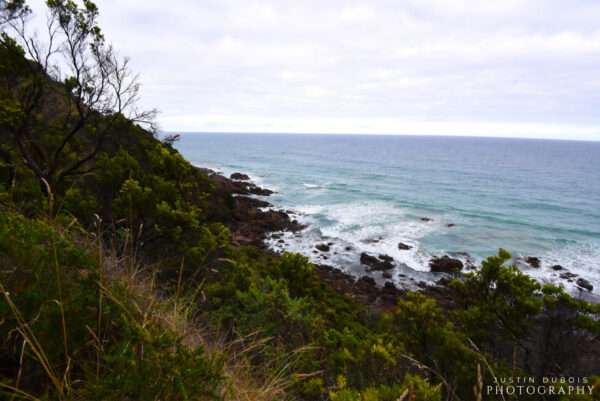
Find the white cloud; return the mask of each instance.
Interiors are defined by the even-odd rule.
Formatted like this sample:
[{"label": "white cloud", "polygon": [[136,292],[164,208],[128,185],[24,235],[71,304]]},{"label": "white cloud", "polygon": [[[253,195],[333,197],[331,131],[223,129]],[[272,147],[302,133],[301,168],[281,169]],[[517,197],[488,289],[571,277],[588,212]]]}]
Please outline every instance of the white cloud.
[{"label": "white cloud", "polygon": [[[130,56],[143,81],[143,106],[161,109],[160,123],[166,130],[355,132],[358,126],[362,132],[454,133],[481,129],[480,135],[557,135],[600,138],[600,100],[598,71],[600,67],[600,3],[594,0],[574,0],[567,6],[560,0],[450,1],[439,0],[375,1],[352,3],[339,0],[323,1],[183,0],[166,4],[161,0],[97,0],[105,33],[122,53]],[[30,0],[37,10],[43,9],[41,0]]]},{"label": "white cloud", "polygon": [[341,16],[341,21],[348,23],[358,23],[365,22],[371,20],[375,17],[375,12],[371,7],[364,5],[356,5],[358,6],[353,6],[342,9]]}]

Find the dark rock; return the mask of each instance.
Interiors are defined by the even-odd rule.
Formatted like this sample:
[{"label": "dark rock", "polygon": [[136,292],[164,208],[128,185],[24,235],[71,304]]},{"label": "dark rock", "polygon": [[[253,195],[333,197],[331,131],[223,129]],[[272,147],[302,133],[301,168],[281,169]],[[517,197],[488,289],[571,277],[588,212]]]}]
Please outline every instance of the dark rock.
[{"label": "dark rock", "polygon": [[458,259],[454,259],[446,255],[442,257],[437,257],[432,259],[429,264],[432,272],[457,273],[461,271],[463,267],[463,263]]},{"label": "dark rock", "polygon": [[372,286],[376,286],[376,282],[375,281],[372,277],[368,276],[363,276],[356,282],[360,284],[363,283]]},{"label": "dark rock", "polygon": [[412,249],[412,246],[408,245],[404,243],[400,242],[399,244],[398,242],[398,249],[403,250],[408,250]]},{"label": "dark rock", "polygon": [[386,281],[384,285],[384,289],[389,290],[397,290],[397,289],[394,284],[390,281]]},{"label": "dark rock", "polygon": [[253,184],[247,184],[246,190],[251,194],[262,196],[269,196],[273,194],[274,192],[268,189],[262,188],[257,186]]},{"label": "dark rock", "polygon": [[315,248],[322,252],[329,252],[330,250],[330,246],[327,244],[319,244],[315,246]]},{"label": "dark rock", "polygon": [[282,239],[280,239],[279,238],[278,243],[284,243],[286,242]]},{"label": "dark rock", "polygon": [[392,274],[388,271],[384,271],[382,274],[382,277],[386,279],[390,279],[392,278]]},{"label": "dark rock", "polygon": [[426,288],[428,286],[426,282],[422,281],[419,281],[417,284],[418,287],[422,288]]},{"label": "dark rock", "polygon": [[451,228],[456,226],[456,224],[452,223],[450,223],[446,225],[448,226],[446,227]]},{"label": "dark rock", "polygon": [[539,258],[531,256],[529,256],[525,258],[525,260],[531,267],[538,268],[541,266],[541,262]]},{"label": "dark rock", "polygon": [[230,224],[233,233],[233,237],[237,238],[237,242],[243,245],[253,244],[260,247],[264,247],[264,241],[269,233],[275,232],[277,234],[272,238],[279,239],[281,231],[295,232],[299,231],[305,227],[300,224],[290,220],[289,216],[284,212],[270,209],[266,210],[261,210],[271,205],[267,202],[257,199],[244,196],[235,196],[234,201],[233,220]]},{"label": "dark rock", "polygon": [[378,237],[374,238],[368,238],[360,241],[366,244],[372,244],[380,242],[383,238],[384,237]]},{"label": "dark rock", "polygon": [[445,286],[449,284],[452,280],[451,278],[447,277],[443,277],[435,283],[441,286]]},{"label": "dark rock", "polygon": [[559,277],[563,279],[567,279],[568,280],[577,277],[577,274],[576,274],[569,272],[563,272],[565,273],[561,273]]},{"label": "dark rock", "polygon": [[424,217],[420,218],[421,221],[426,222],[430,222],[434,219],[432,219],[428,217]]},{"label": "dark rock", "polygon": [[593,285],[587,280],[583,278],[579,278],[576,282],[577,285],[582,288],[585,289],[590,292],[593,291]]},{"label": "dark rock", "polygon": [[556,271],[563,270],[564,268],[560,265],[553,265],[551,268]]},{"label": "dark rock", "polygon": [[235,180],[245,181],[250,180],[250,177],[247,175],[242,173],[236,172],[234,172],[234,173],[230,175],[230,179]]},{"label": "dark rock", "polygon": [[363,251],[360,256],[360,260],[361,264],[368,266],[368,271],[382,271],[389,270],[394,268],[393,260],[394,259],[386,255],[381,255],[378,257],[369,254]]},{"label": "dark rock", "polygon": [[345,249],[345,251],[352,251],[353,249],[353,247],[351,246],[347,246],[343,249]]},{"label": "dark rock", "polygon": [[392,257],[388,255],[383,254],[379,254],[379,256],[378,256],[380,260],[388,262],[392,262],[394,261],[393,257]]}]

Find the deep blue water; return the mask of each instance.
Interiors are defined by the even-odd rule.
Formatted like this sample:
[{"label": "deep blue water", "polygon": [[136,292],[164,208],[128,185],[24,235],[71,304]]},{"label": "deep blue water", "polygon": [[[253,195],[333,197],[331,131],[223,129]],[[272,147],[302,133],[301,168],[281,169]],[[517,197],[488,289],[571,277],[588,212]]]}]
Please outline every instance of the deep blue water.
[{"label": "deep blue water", "polygon": [[[356,262],[357,252],[344,252],[344,246],[351,245],[356,250],[385,252],[415,270],[426,270],[430,256],[451,252],[467,252],[478,260],[504,247],[516,255],[535,255],[542,259],[542,269],[530,271],[532,275],[549,279],[558,275],[549,267],[558,264],[592,281],[597,293],[600,288],[600,142],[453,137],[263,134],[189,134],[183,135],[176,147],[194,164],[214,168],[226,174],[236,171],[246,172],[260,184],[278,191],[269,201],[277,206],[298,211],[302,220],[311,223],[311,228],[301,237],[289,238],[283,248],[304,253],[319,261],[320,256],[313,253],[313,245],[324,237],[333,237],[338,254],[328,259],[329,264],[348,265]],[[399,241],[415,246],[411,251],[399,251],[397,245]],[[428,222],[422,221],[423,216],[433,220]]]}]

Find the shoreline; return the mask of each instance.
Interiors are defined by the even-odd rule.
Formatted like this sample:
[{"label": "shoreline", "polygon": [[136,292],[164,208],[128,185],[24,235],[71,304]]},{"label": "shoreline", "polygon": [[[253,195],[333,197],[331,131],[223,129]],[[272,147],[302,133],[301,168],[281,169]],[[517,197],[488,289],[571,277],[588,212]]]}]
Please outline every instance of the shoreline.
[{"label": "shoreline", "polygon": [[[388,255],[376,252],[361,252],[346,245],[345,250],[353,253],[360,262],[343,266],[327,263],[330,256],[334,255],[333,246],[345,247],[335,241],[338,239],[323,237],[311,247],[313,255],[319,257],[320,261],[314,261],[312,256],[300,251],[291,251],[305,254],[317,268],[319,276],[338,291],[343,292],[370,305],[386,305],[395,300],[401,294],[407,291],[422,291],[439,295],[450,278],[459,277],[477,268],[475,260],[466,252],[452,252],[432,257],[429,262],[430,271],[416,270]],[[219,171],[196,166],[200,170],[206,173],[219,186],[232,194],[235,200],[234,212],[235,220],[231,224],[233,241],[240,245],[252,245],[276,254],[286,251],[286,242],[295,237],[301,237],[304,230],[309,229],[311,225],[300,223],[297,212],[280,208],[264,199],[277,192],[257,185],[250,175],[238,172],[233,173],[228,177]],[[553,269],[559,274],[560,280],[551,284],[571,283],[571,289],[565,288],[574,297],[600,304],[600,296],[593,291],[597,290],[590,282],[557,264]],[[543,283],[551,281],[544,280],[542,275],[530,274],[540,272],[540,258],[532,256],[513,258],[513,262],[525,273]],[[399,242],[399,249],[410,249],[409,245]]]}]

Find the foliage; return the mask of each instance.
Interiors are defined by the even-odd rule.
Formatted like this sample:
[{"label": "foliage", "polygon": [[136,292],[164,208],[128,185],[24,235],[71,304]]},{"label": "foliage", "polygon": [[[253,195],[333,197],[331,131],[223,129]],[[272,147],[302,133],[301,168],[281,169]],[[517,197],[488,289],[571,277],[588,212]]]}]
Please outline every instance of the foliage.
[{"label": "foliage", "polygon": [[[0,302],[0,332],[3,384],[49,399],[164,399],[168,400],[189,399],[217,399],[221,378],[219,361],[208,359],[202,348],[187,349],[174,332],[147,320],[131,301],[131,294],[103,279],[98,256],[71,239],[72,233],[39,220],[31,220],[5,211],[0,216],[0,283],[4,297]],[[6,394],[12,392],[3,387]],[[10,376],[17,380],[7,380]]]}]

